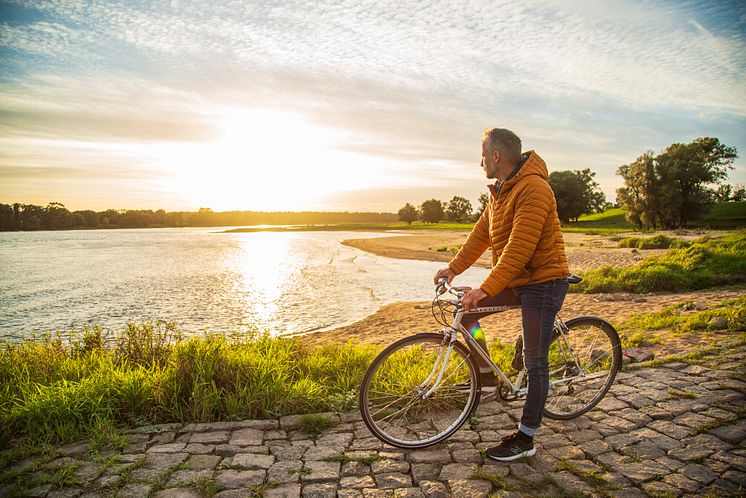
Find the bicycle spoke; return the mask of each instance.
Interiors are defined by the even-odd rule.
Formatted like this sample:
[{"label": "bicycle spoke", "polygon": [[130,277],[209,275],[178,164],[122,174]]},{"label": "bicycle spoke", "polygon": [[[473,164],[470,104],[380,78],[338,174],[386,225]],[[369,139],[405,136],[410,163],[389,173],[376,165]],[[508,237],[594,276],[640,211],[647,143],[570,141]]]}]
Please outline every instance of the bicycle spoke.
[{"label": "bicycle spoke", "polygon": [[[403,447],[424,447],[442,440],[463,424],[471,411],[471,407],[478,401],[475,388],[465,392],[453,389],[453,384],[460,381],[473,382],[476,372],[468,350],[458,342],[444,345],[442,335],[431,334],[425,337],[416,336],[404,339],[381,354],[374,362],[364,380],[361,392],[361,408],[365,422],[374,434],[387,443]],[[424,394],[433,390],[425,399],[418,392]],[[445,355],[449,349],[450,353],[446,361]]]},{"label": "bicycle spoke", "polygon": [[569,331],[565,334],[557,336],[550,346],[550,380],[551,390],[545,408],[547,416],[558,418],[572,418],[590,409],[604,396],[615,376],[615,356],[620,354],[615,348],[616,333],[605,330],[596,319],[578,319],[568,322]]}]

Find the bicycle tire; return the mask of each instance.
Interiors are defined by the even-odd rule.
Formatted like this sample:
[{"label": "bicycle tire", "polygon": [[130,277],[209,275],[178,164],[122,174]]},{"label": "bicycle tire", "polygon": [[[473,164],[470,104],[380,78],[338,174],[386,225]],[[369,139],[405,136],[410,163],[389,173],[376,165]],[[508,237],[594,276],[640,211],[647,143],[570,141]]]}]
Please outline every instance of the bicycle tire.
[{"label": "bicycle tire", "polygon": [[[427,375],[427,370],[434,371],[429,365],[436,365],[433,355],[447,348],[449,340],[445,335],[437,333],[421,333],[394,342],[385,349],[373,360],[362,380],[359,399],[359,406],[363,420],[368,428],[378,439],[392,446],[408,449],[424,448],[439,443],[454,434],[468,419],[479,404],[481,388],[479,370],[469,349],[460,342],[455,342],[446,370],[438,389],[428,399],[423,399],[411,384],[421,383]],[[406,405],[398,411],[405,410],[402,416],[402,425],[397,426],[383,422],[391,413],[377,417],[381,411],[399,408],[390,406],[400,400]],[[429,402],[434,408],[441,404],[443,411],[436,413],[427,412],[423,420],[422,407],[418,406],[412,414],[416,419],[406,420],[414,403],[423,405]],[[469,387],[456,389],[457,381],[464,381]],[[386,406],[375,405],[377,398],[382,398]],[[444,414],[455,416],[453,421],[444,418]],[[396,375],[392,378],[388,370],[395,369]],[[460,363],[450,363],[456,357]],[[419,359],[419,363],[412,363],[413,359]],[[454,406],[450,402],[461,402]],[[405,364],[402,358],[409,358]],[[397,414],[389,420],[396,420]],[[411,354],[406,350],[411,347]],[[435,419],[436,414],[441,416]]]},{"label": "bicycle tire", "polygon": [[560,334],[554,333],[550,348],[550,393],[543,411],[544,415],[551,419],[566,420],[577,417],[594,408],[604,397],[613,383],[617,372],[621,367],[622,359],[621,344],[618,334],[610,323],[598,317],[582,316],[569,320],[566,324],[568,330],[566,334],[568,342],[574,351],[582,372],[578,372],[577,366],[567,355],[566,347]]}]

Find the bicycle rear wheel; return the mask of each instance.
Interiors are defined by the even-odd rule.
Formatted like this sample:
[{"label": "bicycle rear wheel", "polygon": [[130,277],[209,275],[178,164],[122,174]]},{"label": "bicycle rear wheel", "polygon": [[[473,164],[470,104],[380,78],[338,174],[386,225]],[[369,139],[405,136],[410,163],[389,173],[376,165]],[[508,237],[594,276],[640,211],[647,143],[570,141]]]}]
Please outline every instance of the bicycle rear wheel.
[{"label": "bicycle rear wheel", "polygon": [[620,340],[614,327],[604,320],[594,317],[579,317],[568,321],[566,325],[568,329],[565,336],[556,333],[550,346],[549,357],[550,389],[544,413],[549,418],[565,420],[576,417],[590,410],[600,402],[610,388],[621,365],[622,357]]},{"label": "bicycle rear wheel", "polygon": [[422,448],[433,445],[449,437],[461,427],[479,403],[480,382],[478,371],[468,348],[459,342],[455,342],[449,347],[450,339],[442,334],[431,333],[416,335],[399,340],[388,347],[375,358],[363,378],[360,395],[360,408],[363,420],[374,435],[386,443],[401,448]]}]

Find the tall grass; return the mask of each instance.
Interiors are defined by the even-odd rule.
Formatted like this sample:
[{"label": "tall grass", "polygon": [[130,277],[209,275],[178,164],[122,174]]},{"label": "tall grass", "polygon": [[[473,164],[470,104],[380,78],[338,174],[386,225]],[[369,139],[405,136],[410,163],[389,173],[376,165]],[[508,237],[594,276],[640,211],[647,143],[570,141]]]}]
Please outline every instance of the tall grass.
[{"label": "tall grass", "polygon": [[6,345],[0,349],[0,448],[22,440],[32,444],[69,442],[98,434],[105,429],[151,423],[182,422],[204,422],[253,418],[267,418],[290,414],[349,409],[356,404],[356,391],[364,372],[378,350],[370,346],[347,344],[308,349],[299,338],[276,338],[258,334],[227,336],[207,333],[199,337],[183,338],[172,324],[146,324],[130,326],[115,338],[105,338],[100,328],[88,328],[67,339],[50,335]]},{"label": "tall grass", "polygon": [[736,284],[746,283],[746,231],[740,231],[731,235],[718,238],[702,237],[686,248],[670,249],[660,256],[648,258],[633,266],[624,268],[604,267],[584,273],[584,281],[571,287],[572,291],[590,293],[623,291],[637,293],[665,291],[670,292],[680,292]]}]

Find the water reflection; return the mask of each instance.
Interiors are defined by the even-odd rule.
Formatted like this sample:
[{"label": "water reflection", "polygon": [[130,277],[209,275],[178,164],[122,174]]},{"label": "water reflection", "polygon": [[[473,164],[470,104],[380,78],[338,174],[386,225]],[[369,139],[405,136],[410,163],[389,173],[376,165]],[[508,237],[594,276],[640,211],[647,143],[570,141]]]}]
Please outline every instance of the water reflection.
[{"label": "water reflection", "polygon": [[239,251],[235,254],[232,266],[239,276],[240,287],[236,292],[243,300],[244,307],[243,323],[256,325],[262,328],[270,328],[280,309],[280,299],[284,288],[298,272],[301,265],[298,257],[291,257],[291,247],[297,239],[297,233],[278,233],[265,232],[255,233],[236,234],[239,239]]}]

